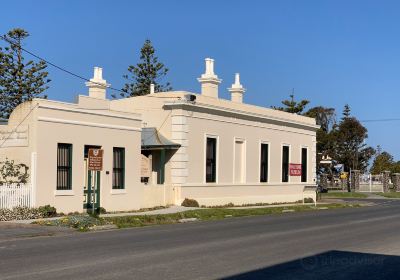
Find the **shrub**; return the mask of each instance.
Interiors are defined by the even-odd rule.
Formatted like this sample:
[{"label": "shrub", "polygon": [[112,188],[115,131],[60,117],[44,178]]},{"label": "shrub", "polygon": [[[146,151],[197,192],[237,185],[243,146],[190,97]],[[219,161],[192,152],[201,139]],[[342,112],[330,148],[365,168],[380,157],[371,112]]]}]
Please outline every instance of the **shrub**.
[{"label": "shrub", "polygon": [[12,209],[0,209],[0,221],[22,220],[37,219],[51,217],[53,217],[57,215],[56,210],[55,208],[49,205],[45,205],[47,206],[42,206],[38,208],[19,207],[15,207]]},{"label": "shrub", "polygon": [[185,198],[181,205],[181,206],[188,207],[199,207],[199,203],[196,200],[192,199]]},{"label": "shrub", "polygon": [[57,216],[57,212],[55,207],[48,205],[44,205],[46,206],[40,206],[38,209],[39,211],[42,215],[42,217],[53,217]]},{"label": "shrub", "polygon": [[111,224],[112,223],[105,220],[106,219],[98,218],[88,215],[75,215],[71,216],[67,216],[59,219],[48,221],[39,221],[35,223],[42,225],[55,226],[61,226],[73,228],[77,229],[81,231],[86,231],[97,226],[99,226],[107,224]]},{"label": "shrub", "polygon": [[12,209],[0,209],[0,221],[23,220],[34,219],[43,218],[42,213],[36,208],[20,207],[16,207]]},{"label": "shrub", "polygon": [[309,197],[308,198],[304,198],[304,203],[313,203],[314,202],[313,198]]},{"label": "shrub", "polygon": [[107,212],[105,208],[101,207],[99,209],[99,213],[102,214],[106,214]]}]

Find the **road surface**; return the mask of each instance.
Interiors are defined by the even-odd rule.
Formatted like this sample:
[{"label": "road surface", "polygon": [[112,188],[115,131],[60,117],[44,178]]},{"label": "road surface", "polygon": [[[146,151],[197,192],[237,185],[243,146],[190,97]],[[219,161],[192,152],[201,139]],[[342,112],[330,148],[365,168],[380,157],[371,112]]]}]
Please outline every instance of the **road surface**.
[{"label": "road surface", "polygon": [[23,239],[0,242],[0,279],[145,279],[364,279],[400,279],[400,201],[380,200],[376,206],[353,209],[325,210],[269,216],[225,219],[221,221],[158,226],[59,236]]}]

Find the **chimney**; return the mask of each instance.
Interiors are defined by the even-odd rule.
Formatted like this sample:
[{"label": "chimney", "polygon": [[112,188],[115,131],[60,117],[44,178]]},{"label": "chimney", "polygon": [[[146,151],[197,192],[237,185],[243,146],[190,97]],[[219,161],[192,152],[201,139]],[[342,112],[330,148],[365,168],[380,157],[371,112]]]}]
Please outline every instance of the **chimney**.
[{"label": "chimney", "polygon": [[228,90],[231,94],[231,101],[233,102],[242,103],[243,101],[243,93],[245,92],[245,88],[240,84],[240,75],[241,74],[237,73],[235,75],[235,80],[234,84],[232,84],[231,88],[228,88]]},{"label": "chimney", "polygon": [[218,87],[222,80],[217,78],[219,77],[218,76],[214,74],[214,60],[210,58],[206,58],[205,61],[206,66],[205,73],[200,76],[202,77],[198,78],[199,83],[200,81],[201,87],[201,94],[205,96],[213,97],[214,98],[218,98]]},{"label": "chimney", "polygon": [[156,93],[155,92],[155,86],[152,82],[150,85],[150,94]]},{"label": "chimney", "polygon": [[85,83],[86,85],[89,89],[89,96],[95,98],[102,99],[106,99],[106,88],[110,86],[110,84],[107,84],[105,80],[102,77],[102,68],[98,67],[94,67],[94,75],[92,79],[90,79],[90,81]]}]

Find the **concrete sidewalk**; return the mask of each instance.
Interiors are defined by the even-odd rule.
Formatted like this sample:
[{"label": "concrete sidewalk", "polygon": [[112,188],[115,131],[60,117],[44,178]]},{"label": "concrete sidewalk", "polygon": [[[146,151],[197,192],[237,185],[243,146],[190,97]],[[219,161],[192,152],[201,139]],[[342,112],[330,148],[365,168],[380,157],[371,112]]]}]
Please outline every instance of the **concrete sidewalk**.
[{"label": "concrete sidewalk", "polygon": [[102,214],[99,216],[104,218],[108,217],[131,216],[154,215],[172,214],[191,210],[204,209],[206,208],[190,207],[176,206],[172,206],[170,207],[161,209],[145,211],[143,212],[134,212],[118,213]]}]

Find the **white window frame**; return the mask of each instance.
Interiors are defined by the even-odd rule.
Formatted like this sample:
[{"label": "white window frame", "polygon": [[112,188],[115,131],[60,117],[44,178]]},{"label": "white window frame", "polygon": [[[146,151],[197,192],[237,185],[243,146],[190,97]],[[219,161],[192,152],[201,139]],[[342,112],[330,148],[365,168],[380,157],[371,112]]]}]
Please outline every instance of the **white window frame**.
[{"label": "white window frame", "polygon": [[[247,156],[247,143],[245,138],[239,137],[234,137],[233,140],[233,159],[232,180],[233,184],[245,184],[247,181]],[[236,153],[236,142],[242,142],[244,146],[243,161],[242,166],[243,170],[243,175],[242,182],[235,182],[235,175]]]},{"label": "white window frame", "polygon": [[[218,135],[205,133],[203,143],[204,141],[203,150],[203,183],[207,185],[216,184],[218,184],[219,180],[219,148],[220,144],[219,137]],[[215,182],[207,182],[206,179],[206,173],[207,153],[207,138],[212,138],[216,139],[216,150],[217,148],[216,155],[216,167]]]},{"label": "white window frame", "polygon": [[[257,181],[261,184],[266,184],[270,183],[271,166],[270,163],[271,154],[270,153],[271,149],[271,145],[270,141],[259,140],[258,159],[258,174]],[[267,144],[268,146],[268,160],[267,158],[268,164],[268,169],[267,182],[261,182],[260,178],[261,174],[261,145],[263,144]]]},{"label": "white window frame", "polygon": [[[280,152],[280,172],[279,176],[280,178],[279,180],[281,184],[286,184],[291,182],[290,170],[291,156],[292,155],[291,148],[291,144],[283,143],[281,143]],[[283,182],[282,174],[283,168],[282,170],[283,154],[283,148],[284,146],[288,146],[289,148],[289,159],[288,166],[289,164],[288,171],[288,182]]]}]

